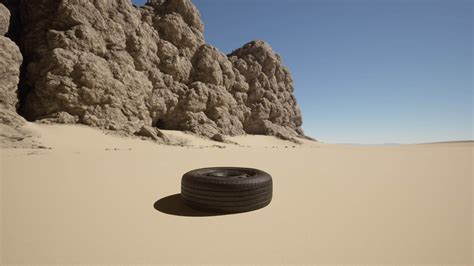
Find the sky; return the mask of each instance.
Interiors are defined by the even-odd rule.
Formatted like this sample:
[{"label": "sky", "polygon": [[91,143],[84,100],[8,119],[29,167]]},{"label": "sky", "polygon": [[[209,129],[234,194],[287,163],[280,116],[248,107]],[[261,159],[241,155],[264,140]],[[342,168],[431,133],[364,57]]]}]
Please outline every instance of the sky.
[{"label": "sky", "polygon": [[[473,140],[473,0],[237,0],[194,0],[204,22],[206,40],[226,54],[252,40],[263,40],[269,43],[281,57],[293,76],[296,97],[303,114],[303,128],[306,134],[324,142],[335,143],[381,144],[388,143],[411,143],[464,140]],[[146,1],[132,0],[139,6]]]}]

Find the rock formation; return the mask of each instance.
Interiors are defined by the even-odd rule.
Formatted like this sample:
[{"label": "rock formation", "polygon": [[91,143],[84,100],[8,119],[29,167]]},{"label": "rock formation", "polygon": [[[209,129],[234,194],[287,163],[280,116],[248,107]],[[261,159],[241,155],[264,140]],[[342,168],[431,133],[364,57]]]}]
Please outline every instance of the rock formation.
[{"label": "rock formation", "polygon": [[[203,34],[204,28],[199,12],[190,0],[149,0],[145,6],[136,8],[127,0],[105,0],[83,1],[59,0],[10,0],[9,7],[18,10],[17,18],[21,23],[18,41],[26,62],[20,86],[20,101],[19,112],[30,121],[44,119],[61,123],[80,123],[100,128],[134,133],[146,126],[168,129],[189,131],[211,138],[217,134],[236,135],[247,133],[273,135],[287,139],[303,136],[301,114],[295,100],[291,75],[283,65],[280,56],[275,53],[269,45],[261,41],[250,42],[227,56],[205,42]],[[2,36],[1,56],[11,56],[1,68],[10,67],[11,79],[1,84],[2,103],[12,111],[16,103],[15,85],[18,81],[18,67],[21,57],[19,53],[5,52],[16,48]],[[2,11],[0,18],[3,32],[5,18]]]},{"label": "rock formation", "polygon": [[0,3],[0,88],[0,143],[3,147],[4,142],[20,141],[26,138],[29,134],[28,130],[24,129],[23,127],[26,121],[16,113],[16,109],[18,101],[17,88],[19,82],[20,68],[22,61],[22,56],[18,47],[12,40],[4,36],[8,32],[10,17],[10,12],[4,5]]}]

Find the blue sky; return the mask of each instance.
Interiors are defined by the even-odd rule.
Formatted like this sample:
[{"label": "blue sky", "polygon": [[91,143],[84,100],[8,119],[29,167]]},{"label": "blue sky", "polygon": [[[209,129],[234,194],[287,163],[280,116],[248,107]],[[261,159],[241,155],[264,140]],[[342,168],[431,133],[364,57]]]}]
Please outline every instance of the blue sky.
[{"label": "blue sky", "polygon": [[[200,11],[206,28],[205,34],[207,41],[227,54],[251,40],[261,39],[270,43],[276,52],[280,54],[293,75],[295,83],[295,93],[303,114],[304,129],[307,134],[325,142],[338,143],[406,143],[473,139],[473,1],[468,0],[249,0],[193,0]],[[132,1],[139,6],[146,1]]]}]

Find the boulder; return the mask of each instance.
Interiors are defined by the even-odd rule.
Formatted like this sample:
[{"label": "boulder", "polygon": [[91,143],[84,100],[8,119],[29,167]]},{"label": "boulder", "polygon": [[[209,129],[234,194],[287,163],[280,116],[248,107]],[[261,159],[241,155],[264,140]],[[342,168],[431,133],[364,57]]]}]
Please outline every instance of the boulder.
[{"label": "boulder", "polygon": [[153,139],[153,140],[162,141],[168,142],[169,140],[165,134],[160,130],[157,128],[156,128],[149,126],[143,126],[140,130],[135,133],[135,135],[141,136]]},{"label": "boulder", "polygon": [[215,134],[212,138],[212,140],[219,142],[224,142],[226,141],[225,137],[221,134]]}]

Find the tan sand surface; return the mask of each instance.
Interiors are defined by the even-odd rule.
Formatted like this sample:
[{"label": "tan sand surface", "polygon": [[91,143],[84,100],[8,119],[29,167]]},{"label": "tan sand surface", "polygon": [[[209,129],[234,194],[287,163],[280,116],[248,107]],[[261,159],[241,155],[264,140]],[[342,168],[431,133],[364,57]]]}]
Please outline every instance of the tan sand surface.
[{"label": "tan sand surface", "polygon": [[[265,136],[247,136],[230,138],[239,145],[217,143],[179,132],[164,132],[170,136],[184,139],[190,146],[162,146],[146,140],[108,135],[98,130],[79,126],[29,124],[31,128],[41,134],[40,140],[47,149],[3,149],[0,156],[1,196],[1,247],[3,263],[55,264],[206,263],[250,263],[389,264],[468,264],[472,263],[473,182],[473,142],[391,146],[361,146],[321,144],[307,141],[303,146]],[[219,216],[209,216],[182,206],[175,194],[179,193],[181,175],[189,170],[209,166],[238,166],[255,167],[269,172],[274,178],[274,199],[267,208],[248,213]]]}]

